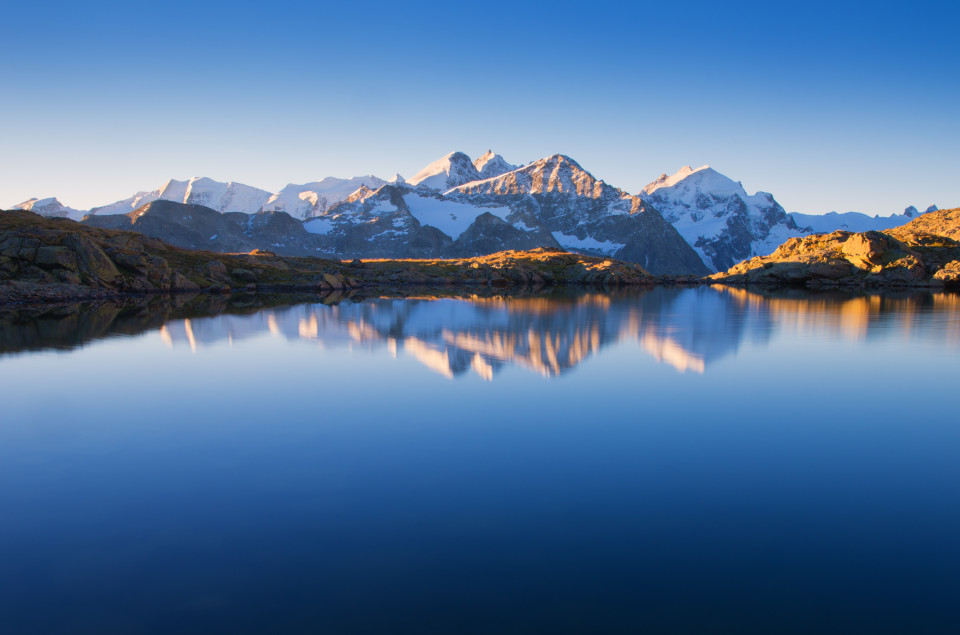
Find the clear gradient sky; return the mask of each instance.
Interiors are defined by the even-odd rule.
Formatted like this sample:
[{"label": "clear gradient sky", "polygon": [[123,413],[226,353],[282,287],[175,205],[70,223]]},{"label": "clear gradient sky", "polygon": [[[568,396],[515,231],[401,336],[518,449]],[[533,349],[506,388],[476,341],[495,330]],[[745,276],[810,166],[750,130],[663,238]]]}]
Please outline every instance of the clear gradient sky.
[{"label": "clear gradient sky", "polygon": [[361,2],[51,2],[36,0],[5,4],[0,55],[0,206],[7,207],[32,197],[57,196],[64,204],[84,209],[159,187],[166,179],[199,176],[238,181],[271,191],[328,176],[413,174],[424,165],[455,149],[475,157],[490,148],[518,164],[556,153],[568,154],[606,182],[634,193],[662,173],[707,163],[753,191],[771,191],[788,212],[854,211],[885,215],[910,206],[960,207],[960,49],[955,41],[960,12],[951,2],[657,2]]}]

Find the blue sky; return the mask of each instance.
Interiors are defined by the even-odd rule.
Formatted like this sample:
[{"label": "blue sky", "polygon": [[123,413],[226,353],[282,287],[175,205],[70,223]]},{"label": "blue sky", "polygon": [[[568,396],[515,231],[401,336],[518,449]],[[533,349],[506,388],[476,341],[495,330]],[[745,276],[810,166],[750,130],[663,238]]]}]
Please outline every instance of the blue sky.
[{"label": "blue sky", "polygon": [[54,196],[78,209],[108,203],[161,185],[166,179],[199,176],[238,181],[269,190],[328,176],[413,174],[423,165],[455,149],[476,156],[490,148],[517,164],[559,152],[572,156],[597,177],[634,193],[663,172],[707,164],[754,190],[771,191],[789,212],[854,211],[888,214],[913,205],[960,206],[960,54],[953,31],[960,13],[946,2],[880,3],[810,2],[783,7],[773,3],[668,3],[556,2],[526,5],[519,3],[230,3],[35,2],[6,7],[0,56],[0,207],[34,197]]}]

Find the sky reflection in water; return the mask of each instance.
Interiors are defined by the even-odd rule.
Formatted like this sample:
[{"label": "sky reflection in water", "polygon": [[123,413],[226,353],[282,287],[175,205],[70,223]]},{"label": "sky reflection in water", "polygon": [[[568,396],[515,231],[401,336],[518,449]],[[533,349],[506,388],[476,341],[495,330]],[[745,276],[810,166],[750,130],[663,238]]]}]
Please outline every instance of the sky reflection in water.
[{"label": "sky reflection in water", "polygon": [[[0,630],[6,632],[318,632],[467,632],[641,630],[679,632],[952,631],[957,625],[960,448],[954,396],[960,344],[960,303],[955,295],[760,294],[732,289],[657,289],[641,293],[515,299],[373,300],[272,308],[260,312],[169,320],[161,329],[134,328],[128,315],[5,322],[0,431],[0,558]],[[66,319],[83,331],[80,348],[38,351],[41,333],[62,349]]]}]

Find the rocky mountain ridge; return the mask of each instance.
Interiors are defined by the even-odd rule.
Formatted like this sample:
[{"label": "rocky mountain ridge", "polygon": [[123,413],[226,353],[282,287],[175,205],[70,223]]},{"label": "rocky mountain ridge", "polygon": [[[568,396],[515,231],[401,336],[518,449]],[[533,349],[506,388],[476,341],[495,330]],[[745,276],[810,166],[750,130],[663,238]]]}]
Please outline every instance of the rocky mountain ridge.
[{"label": "rocky mountain ridge", "polygon": [[[457,151],[431,163],[407,181],[397,175],[389,182],[372,175],[342,179],[330,177],[306,184],[289,184],[275,194],[238,183],[199,178],[184,181],[170,180],[158,189],[90,210],[87,222],[96,226],[135,229],[186,248],[232,251],[265,248],[289,255],[322,255],[340,257],[454,257],[544,246],[638,262],[656,273],[703,274],[731,267],[742,259],[769,254],[786,239],[834,229],[888,229],[915,216],[915,208],[890,218],[848,214],[815,218],[810,215],[787,214],[770,193],[747,194],[742,185],[706,166],[696,169],[685,167],[671,176],[663,175],[634,196],[597,179],[566,155],[556,155],[522,166],[514,166],[490,150],[475,160]],[[79,219],[87,213],[64,206],[57,199],[29,200],[17,206],[47,215]],[[226,216],[219,220],[201,212],[171,212],[169,208],[149,205],[160,201],[207,207]],[[690,248],[678,244],[675,234],[656,220],[660,213]],[[300,228],[266,213],[287,214],[304,226]],[[141,223],[134,213],[148,216]]]}]

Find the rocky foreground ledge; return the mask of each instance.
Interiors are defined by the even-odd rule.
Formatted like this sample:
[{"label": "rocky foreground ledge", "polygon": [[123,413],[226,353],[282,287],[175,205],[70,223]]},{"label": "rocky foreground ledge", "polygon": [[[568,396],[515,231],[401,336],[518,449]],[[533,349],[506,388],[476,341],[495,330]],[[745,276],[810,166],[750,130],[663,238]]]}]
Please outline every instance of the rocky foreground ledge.
[{"label": "rocky foreground ledge", "polygon": [[926,213],[908,224],[891,230],[856,233],[841,231],[790,239],[769,256],[757,257],[741,262],[728,270],[709,277],[711,282],[733,285],[805,286],[810,287],[955,287],[960,285],[960,208]]},{"label": "rocky foreground ledge", "polygon": [[[88,227],[66,219],[46,218],[24,210],[0,212],[0,303],[93,299],[152,293],[254,291],[321,291],[391,285],[484,285],[503,288],[514,285],[650,285],[660,281],[636,265],[608,259],[585,256],[552,249],[501,252],[481,257],[446,260],[355,260],[348,262],[315,258],[282,257],[259,249],[245,255],[183,250],[136,232]],[[671,282],[699,281],[680,277]]]}]

